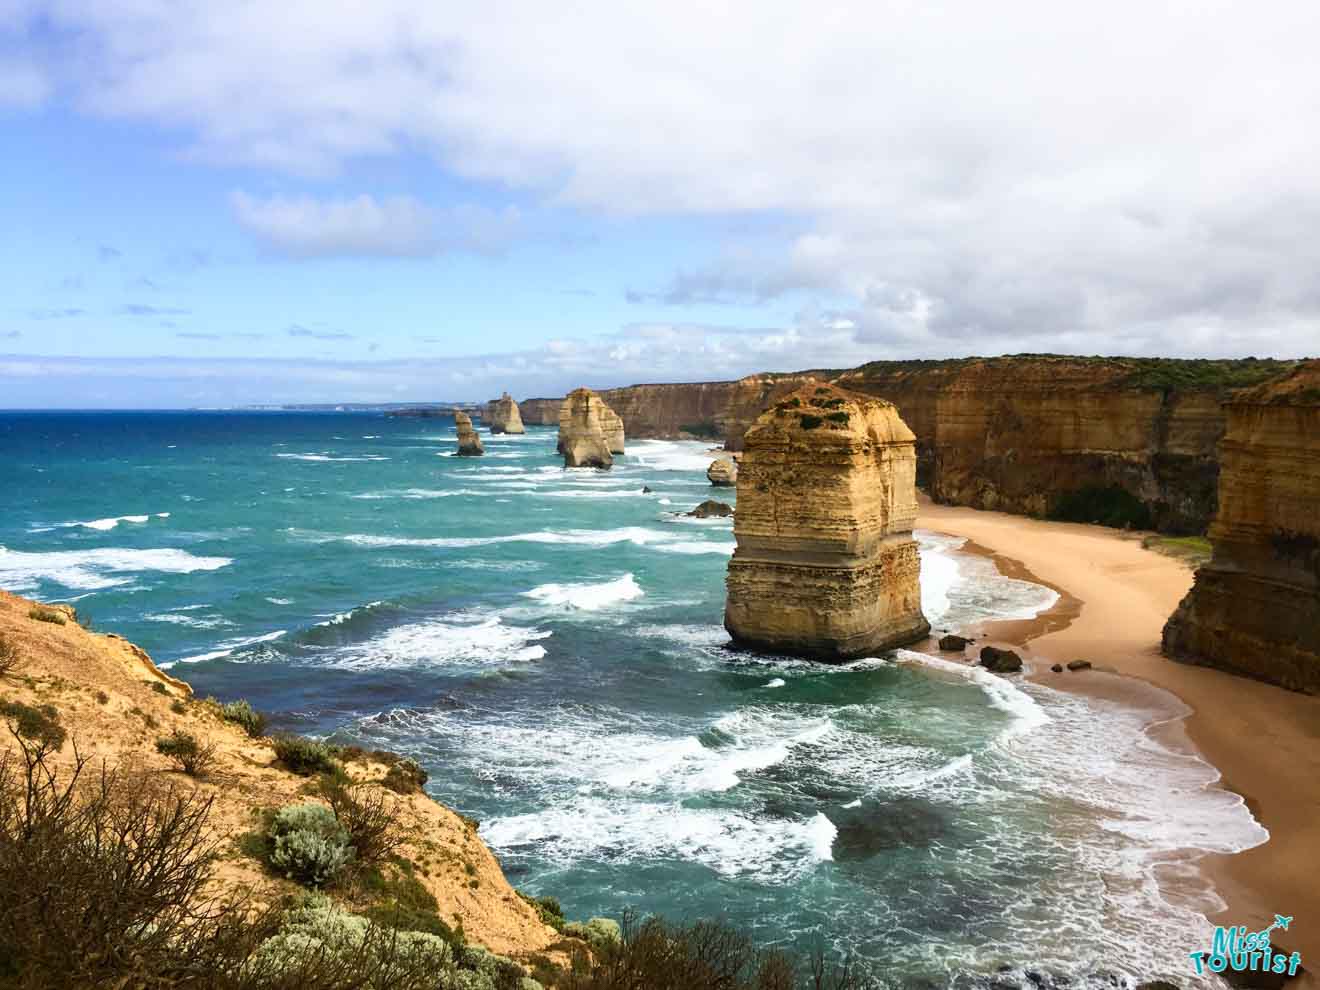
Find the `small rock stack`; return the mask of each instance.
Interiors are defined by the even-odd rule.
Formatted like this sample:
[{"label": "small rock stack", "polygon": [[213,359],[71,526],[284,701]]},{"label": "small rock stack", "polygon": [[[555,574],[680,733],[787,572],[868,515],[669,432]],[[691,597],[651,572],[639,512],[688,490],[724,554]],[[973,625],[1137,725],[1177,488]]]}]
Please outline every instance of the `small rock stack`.
[{"label": "small rock stack", "polygon": [[470,416],[466,413],[455,409],[454,414],[457,437],[457,452],[459,456],[480,456],[484,454],[484,447],[480,438],[473,426]]},{"label": "small rock stack", "polygon": [[732,458],[718,458],[710,464],[706,473],[709,481],[714,487],[732,487],[736,485],[737,477],[737,467]]},{"label": "small rock stack", "polygon": [[525,434],[525,429],[518,405],[511,397],[508,392],[504,392],[500,399],[494,400],[487,404],[486,418],[491,434]]},{"label": "small rock stack", "polygon": [[612,442],[622,451],[623,442],[621,421],[603,402],[596,393],[586,388],[579,388],[570,393],[561,404],[559,419],[558,451],[564,458],[564,467],[591,467],[607,469],[613,465]]}]

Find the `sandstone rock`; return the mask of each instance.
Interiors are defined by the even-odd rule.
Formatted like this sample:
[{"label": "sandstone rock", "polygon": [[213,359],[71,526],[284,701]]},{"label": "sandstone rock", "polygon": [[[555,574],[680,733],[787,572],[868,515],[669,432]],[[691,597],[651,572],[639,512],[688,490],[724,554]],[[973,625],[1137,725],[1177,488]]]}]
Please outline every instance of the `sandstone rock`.
[{"label": "sandstone rock", "polygon": [[602,401],[600,415],[608,448],[611,454],[625,454],[625,434],[623,421],[611,408]]},{"label": "sandstone rock", "polygon": [[911,530],[916,515],[915,464],[912,435],[891,404],[813,381],[767,411],[747,433],[737,483],[736,550],[728,568],[725,625],[737,646],[839,661],[876,653],[923,637],[930,629],[920,609],[919,562]]},{"label": "sandstone rock", "polygon": [[722,487],[730,487],[736,485],[737,473],[737,466],[731,458],[724,457],[713,460],[709,466],[706,473],[708,479],[713,486]]},{"label": "sandstone rock", "polygon": [[595,393],[583,387],[570,393],[563,401],[560,409],[558,451],[564,458],[565,467],[593,467],[607,469],[612,466],[613,460],[606,423],[614,424],[603,415],[609,410]]},{"label": "sandstone rock", "polygon": [[1009,650],[1002,650],[988,645],[980,650],[980,665],[995,673],[1010,673],[1022,670],[1023,664],[1021,658],[1016,652]]},{"label": "sandstone rock", "polygon": [[1209,534],[1213,547],[1213,558],[1197,571],[1194,585],[1164,628],[1163,649],[1171,657],[1218,668],[1309,693],[1320,693],[1320,360],[1304,364],[1286,379],[1236,393],[1227,403],[1227,430],[1220,448],[1219,510]]},{"label": "sandstone rock", "polygon": [[524,434],[525,430],[518,405],[511,397],[508,392],[504,392],[500,399],[488,403],[486,417],[488,428],[492,434]]},{"label": "sandstone rock", "polygon": [[705,500],[685,515],[696,518],[727,517],[734,515],[734,509],[727,504],[714,500]]},{"label": "sandstone rock", "polygon": [[563,403],[563,398],[529,398],[519,404],[521,418],[525,425],[557,426],[559,421],[559,413]]},{"label": "sandstone rock", "polygon": [[1068,671],[1073,672],[1092,669],[1092,665],[1090,661],[1077,659],[1069,661],[1066,665]]},{"label": "sandstone rock", "polygon": [[1059,673],[1063,672],[1064,668],[1061,664],[1056,663],[1051,665],[1050,670],[1055,673]]},{"label": "sandstone rock", "polygon": [[456,430],[458,439],[458,455],[463,456],[479,456],[484,454],[484,447],[480,438],[473,426],[470,416],[464,412],[456,410],[454,414]]},{"label": "sandstone rock", "polygon": [[938,643],[940,651],[953,652],[963,652],[971,640],[959,636],[950,634],[941,637]]}]

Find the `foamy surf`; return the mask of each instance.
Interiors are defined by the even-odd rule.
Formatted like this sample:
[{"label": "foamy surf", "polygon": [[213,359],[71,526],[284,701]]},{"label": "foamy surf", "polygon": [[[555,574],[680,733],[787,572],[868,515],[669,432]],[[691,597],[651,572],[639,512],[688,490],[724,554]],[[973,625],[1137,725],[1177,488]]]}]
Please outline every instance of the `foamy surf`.
[{"label": "foamy surf", "polygon": [[363,670],[456,665],[482,667],[510,663],[534,662],[544,657],[547,652],[540,642],[552,636],[550,631],[505,624],[500,617],[486,618],[465,614],[457,614],[397,626],[364,642],[341,647],[319,661],[332,666]]},{"label": "foamy surf", "polygon": [[548,583],[524,592],[523,596],[551,606],[563,606],[590,611],[598,610],[620,602],[628,601],[643,597],[644,591],[635,581],[633,574],[628,573],[615,580],[597,583],[562,584],[558,583]]},{"label": "foamy surf", "polygon": [[162,669],[174,666],[178,663],[192,664],[229,657],[240,650],[252,646],[275,641],[286,635],[287,630],[279,630],[262,635],[236,638],[219,643],[214,650],[158,664]]},{"label": "foamy surf", "polygon": [[117,575],[150,572],[178,574],[215,570],[233,563],[232,558],[196,556],[186,551],[172,548],[148,549],[107,548],[38,552],[23,552],[0,547],[0,586],[12,591],[32,591],[46,582],[77,590],[95,590],[128,585],[133,579]]}]

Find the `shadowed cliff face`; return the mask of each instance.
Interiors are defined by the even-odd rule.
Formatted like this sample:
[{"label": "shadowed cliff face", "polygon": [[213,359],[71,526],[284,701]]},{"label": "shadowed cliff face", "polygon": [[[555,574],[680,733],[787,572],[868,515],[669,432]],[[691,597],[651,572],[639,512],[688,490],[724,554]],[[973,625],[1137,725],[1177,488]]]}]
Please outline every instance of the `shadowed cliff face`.
[{"label": "shadowed cliff face", "polygon": [[727,450],[742,450],[744,433],[766,409],[813,377],[892,402],[916,436],[917,481],[936,501],[1016,513],[1153,528],[1172,533],[1204,532],[1215,511],[1219,461],[1216,448],[1226,422],[1220,405],[1232,389],[1285,375],[1294,363],[1249,360],[1217,362],[1116,358],[1026,357],[872,363],[853,370],[753,376],[728,382],[636,385],[600,393],[623,420],[629,436],[671,438],[686,436],[724,441]]},{"label": "shadowed cliff face", "polygon": [[1228,670],[1310,693],[1320,692],[1320,362],[1312,362],[1285,380],[1237,394],[1227,405],[1227,430],[1222,443],[1218,514],[1210,531],[1214,552],[1212,560],[1197,572],[1195,584],[1164,629],[1164,650],[1172,657]]},{"label": "shadowed cliff face", "polygon": [[916,515],[914,438],[891,404],[818,382],[809,382],[772,406],[747,433],[737,481],[738,501],[735,511],[736,551],[728,567],[725,624],[736,645],[833,661],[870,655],[920,638],[930,629],[920,610],[919,559],[911,531]]}]

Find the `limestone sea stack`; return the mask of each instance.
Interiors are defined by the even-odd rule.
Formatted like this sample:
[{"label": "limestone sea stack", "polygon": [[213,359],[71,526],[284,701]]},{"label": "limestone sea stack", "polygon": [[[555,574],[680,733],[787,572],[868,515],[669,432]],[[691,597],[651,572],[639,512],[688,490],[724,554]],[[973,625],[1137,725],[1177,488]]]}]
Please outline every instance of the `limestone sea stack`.
[{"label": "limestone sea stack", "polygon": [[[558,452],[563,455],[565,467],[590,467],[609,469],[613,463],[609,430],[614,424],[608,417],[613,415],[594,392],[586,388],[579,388],[570,393],[562,402],[559,417]],[[622,440],[620,427],[620,447]]]},{"label": "limestone sea stack", "polygon": [[1320,360],[1300,366],[1286,378],[1232,394],[1226,403],[1226,433],[1220,445],[1218,512],[1208,534],[1213,544],[1213,558],[1196,572],[1195,584],[1166,625],[1162,639],[1165,653],[1177,659],[1214,667],[1309,693],[1320,693]]},{"label": "limestone sea stack", "polygon": [[917,511],[915,438],[890,402],[812,381],[790,393],[759,417],[746,434],[738,473],[734,532],[737,546],[728,568],[725,625],[736,646],[837,662],[874,654],[924,637],[930,628],[921,611],[918,550],[911,532]]},{"label": "limestone sea stack", "polygon": [[517,402],[511,398],[508,392],[504,392],[500,398],[487,404],[487,420],[489,429],[492,434],[525,434],[525,429]]},{"label": "limestone sea stack", "polygon": [[480,456],[484,454],[484,447],[480,438],[473,426],[470,416],[464,412],[455,409],[454,414],[457,437],[457,452],[459,456]]},{"label": "limestone sea stack", "polygon": [[605,432],[607,445],[612,454],[625,454],[625,437],[624,426],[622,418],[601,400],[601,417]]},{"label": "limestone sea stack", "polygon": [[709,482],[715,487],[732,487],[736,485],[737,475],[737,467],[732,458],[723,457],[712,461],[706,472]]}]

